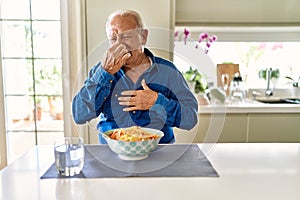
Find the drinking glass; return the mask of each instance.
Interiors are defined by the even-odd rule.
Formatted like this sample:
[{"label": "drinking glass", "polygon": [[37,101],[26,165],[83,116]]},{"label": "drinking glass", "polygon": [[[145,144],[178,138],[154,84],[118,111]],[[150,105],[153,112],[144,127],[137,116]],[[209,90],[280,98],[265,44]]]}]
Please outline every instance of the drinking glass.
[{"label": "drinking glass", "polygon": [[55,141],[54,149],[55,157],[55,162],[56,168],[59,174],[63,176],[73,176],[77,174],[80,174],[83,168],[84,162],[84,150],[83,139],[80,137],[64,137],[60,139]]}]

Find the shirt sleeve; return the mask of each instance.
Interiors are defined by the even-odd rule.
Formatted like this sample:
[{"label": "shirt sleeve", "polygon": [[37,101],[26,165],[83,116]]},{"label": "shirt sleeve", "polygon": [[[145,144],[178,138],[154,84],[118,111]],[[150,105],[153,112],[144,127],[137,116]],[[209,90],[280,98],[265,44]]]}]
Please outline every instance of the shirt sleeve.
[{"label": "shirt sleeve", "polygon": [[160,93],[158,93],[158,97],[156,101],[154,106],[151,107],[150,112],[155,112],[157,117],[161,118],[161,120],[165,121],[166,125],[172,127],[177,127],[183,129],[189,130],[193,128],[197,124],[198,120],[198,103],[193,93],[189,89],[182,75],[178,74],[181,72],[178,72],[177,77],[176,83],[176,87],[169,87],[172,91],[173,95],[167,97]]},{"label": "shirt sleeve", "polygon": [[[78,124],[83,124],[92,119],[97,117],[96,106],[96,95],[97,97],[97,107],[101,107],[107,96],[109,96],[111,85],[114,79],[114,76],[105,71],[101,66],[100,62],[99,64],[93,67],[90,71],[88,77],[85,81],[84,84],[78,93],[74,97],[72,103],[72,113],[74,121]],[[102,91],[100,92],[97,91]]]}]

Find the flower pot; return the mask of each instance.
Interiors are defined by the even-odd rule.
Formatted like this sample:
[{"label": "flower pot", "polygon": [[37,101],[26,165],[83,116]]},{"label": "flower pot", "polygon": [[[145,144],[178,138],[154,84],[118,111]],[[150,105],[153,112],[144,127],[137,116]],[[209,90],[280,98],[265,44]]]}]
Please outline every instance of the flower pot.
[{"label": "flower pot", "polygon": [[61,111],[60,113],[56,113],[56,120],[63,120],[63,113]]},{"label": "flower pot", "polygon": [[300,87],[293,87],[292,90],[292,97],[295,98],[300,98]]},{"label": "flower pot", "polygon": [[33,108],[33,115],[35,115],[36,119],[36,120],[40,121],[42,118],[42,109],[38,104],[37,106],[34,110]]},{"label": "flower pot", "polygon": [[209,100],[206,95],[207,94],[200,93],[195,95],[198,101],[198,104],[203,106],[204,105],[209,105],[210,104]]}]

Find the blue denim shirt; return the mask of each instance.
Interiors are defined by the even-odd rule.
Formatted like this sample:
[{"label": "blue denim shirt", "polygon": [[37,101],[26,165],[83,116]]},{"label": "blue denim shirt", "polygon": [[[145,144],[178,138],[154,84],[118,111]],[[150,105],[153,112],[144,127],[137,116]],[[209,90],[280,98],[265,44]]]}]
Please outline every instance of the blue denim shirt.
[{"label": "blue denim shirt", "polygon": [[[158,129],[164,131],[164,136],[159,143],[169,143],[175,140],[172,127],[176,127],[188,130],[193,128],[196,124],[198,120],[197,114],[198,108],[198,104],[196,98],[190,90],[184,78],[177,68],[171,62],[153,55],[149,50],[145,48],[145,53],[152,61],[152,66],[141,75],[136,83],[132,82],[126,75],[121,68],[116,74],[112,75],[107,72],[101,67],[101,63],[99,63],[90,70],[88,77],[85,81],[81,89],[73,99],[72,106],[73,119],[78,124],[82,124],[94,118],[99,117],[99,121],[97,128],[101,133],[115,128],[127,127],[136,125],[143,127]],[[154,105],[148,110],[140,110],[128,112],[123,111],[124,106],[119,105],[118,98],[123,90],[142,90],[141,79],[145,79],[146,83],[150,89],[158,92],[158,97]],[[99,133],[99,143],[105,143],[104,140]]]}]

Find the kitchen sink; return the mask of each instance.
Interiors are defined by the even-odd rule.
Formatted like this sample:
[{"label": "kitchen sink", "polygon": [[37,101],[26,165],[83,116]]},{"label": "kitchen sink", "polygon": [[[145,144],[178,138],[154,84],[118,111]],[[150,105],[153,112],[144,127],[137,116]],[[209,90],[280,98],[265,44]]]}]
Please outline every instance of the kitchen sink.
[{"label": "kitchen sink", "polygon": [[275,104],[300,104],[300,99],[296,98],[288,98],[272,97],[257,97],[255,100],[262,103]]}]

